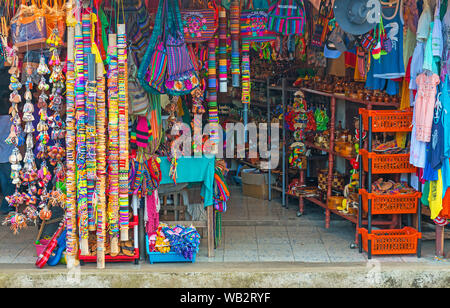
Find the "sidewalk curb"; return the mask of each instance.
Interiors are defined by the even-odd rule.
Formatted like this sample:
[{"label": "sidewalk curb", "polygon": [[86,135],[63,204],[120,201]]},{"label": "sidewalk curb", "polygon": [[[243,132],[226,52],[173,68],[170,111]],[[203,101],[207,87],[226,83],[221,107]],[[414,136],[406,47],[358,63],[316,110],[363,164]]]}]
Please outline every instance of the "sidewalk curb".
[{"label": "sidewalk curb", "polygon": [[118,288],[137,287],[142,288],[157,287],[166,288],[171,287],[182,288],[186,287],[199,288],[284,288],[313,287],[356,288],[365,287],[402,288],[423,288],[428,287],[437,288],[441,287],[448,288],[450,284],[450,267],[448,262],[437,263],[432,265],[417,263],[381,263],[378,269],[366,263],[350,264],[325,264],[269,262],[263,263],[170,264],[126,266],[107,264],[107,269],[99,270],[92,264],[80,267],[80,271],[74,270],[69,277],[69,272],[63,265],[51,268],[37,269],[30,265],[0,265],[0,288],[21,287],[85,287]]}]

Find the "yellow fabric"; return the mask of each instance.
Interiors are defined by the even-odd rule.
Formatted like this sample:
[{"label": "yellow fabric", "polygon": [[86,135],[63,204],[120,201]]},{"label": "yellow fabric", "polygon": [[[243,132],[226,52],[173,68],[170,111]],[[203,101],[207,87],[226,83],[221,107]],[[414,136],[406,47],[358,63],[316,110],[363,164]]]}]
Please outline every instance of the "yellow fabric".
[{"label": "yellow fabric", "polygon": [[438,216],[441,211],[443,207],[442,205],[443,195],[443,188],[442,173],[440,168],[438,171],[438,180],[436,181],[430,181],[430,192],[428,197],[431,214],[430,219],[434,219]]}]

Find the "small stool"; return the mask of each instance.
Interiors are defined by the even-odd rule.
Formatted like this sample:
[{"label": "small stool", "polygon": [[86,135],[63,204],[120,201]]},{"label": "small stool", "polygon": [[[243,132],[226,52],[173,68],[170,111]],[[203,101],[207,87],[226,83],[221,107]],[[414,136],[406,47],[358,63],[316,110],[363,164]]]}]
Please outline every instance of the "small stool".
[{"label": "small stool", "polygon": [[[186,216],[186,210],[189,203],[187,188],[188,184],[179,184],[175,186],[171,184],[160,185],[158,192],[160,199],[161,203],[160,214],[161,215],[160,220],[173,220],[177,221],[181,220],[185,220]],[[173,204],[167,201],[170,196],[173,200]],[[168,215],[173,212],[173,219],[169,219]],[[180,199],[183,198],[183,201]]]}]

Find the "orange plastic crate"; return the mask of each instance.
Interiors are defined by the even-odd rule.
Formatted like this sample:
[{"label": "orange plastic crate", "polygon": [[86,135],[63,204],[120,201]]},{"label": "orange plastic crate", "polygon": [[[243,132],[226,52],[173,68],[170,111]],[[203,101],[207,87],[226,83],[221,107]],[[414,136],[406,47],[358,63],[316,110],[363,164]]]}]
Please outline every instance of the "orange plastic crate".
[{"label": "orange plastic crate", "polygon": [[404,229],[380,230],[373,230],[371,234],[369,234],[367,229],[363,228],[358,229],[358,231],[362,236],[362,241],[363,249],[368,253],[368,240],[371,240],[371,253],[374,255],[408,254],[413,254],[417,253],[417,249],[418,239],[422,237],[422,234],[413,228],[409,227],[402,228]]},{"label": "orange plastic crate", "polygon": [[372,160],[372,174],[381,174],[404,173],[415,173],[417,168],[409,163],[409,153],[403,154],[377,154],[373,152],[369,152],[364,149],[360,149],[360,154],[362,158],[363,166],[365,172],[368,172],[368,159],[371,158]]},{"label": "orange plastic crate", "polygon": [[421,192],[417,192],[409,194],[381,194],[369,193],[364,189],[360,189],[359,192],[362,197],[362,208],[367,214],[368,210],[368,200],[372,200],[372,214],[376,215],[383,214],[413,214],[417,213],[418,201],[421,196]]},{"label": "orange plastic crate", "polygon": [[372,117],[372,132],[410,132],[412,129],[412,122],[413,112],[410,110],[405,111],[397,110],[375,110],[359,109],[359,113],[362,115],[363,125],[364,130],[369,131],[369,117]]}]

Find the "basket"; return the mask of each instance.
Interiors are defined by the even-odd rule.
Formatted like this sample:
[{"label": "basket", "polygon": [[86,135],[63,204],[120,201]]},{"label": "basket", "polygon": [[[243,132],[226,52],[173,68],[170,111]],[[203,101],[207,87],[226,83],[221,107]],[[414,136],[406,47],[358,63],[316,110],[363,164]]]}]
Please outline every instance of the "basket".
[{"label": "basket", "polygon": [[418,201],[421,196],[421,192],[417,192],[408,194],[380,194],[370,193],[364,189],[360,189],[359,192],[362,197],[362,207],[364,212],[368,213],[368,200],[372,200],[372,214],[376,215],[379,214],[417,214]]},{"label": "basket", "polygon": [[359,112],[362,116],[363,125],[363,129],[367,131],[369,130],[369,125],[368,120],[370,116],[372,119],[372,132],[410,132],[412,129],[412,122],[413,112],[409,110],[405,111],[397,110],[375,110],[359,109]]},{"label": "basket", "polygon": [[374,255],[406,254],[413,254],[417,253],[417,249],[418,239],[422,237],[422,234],[413,228],[409,227],[402,228],[404,229],[380,230],[373,230],[371,234],[369,234],[367,229],[363,228],[358,229],[358,233],[362,235],[362,241],[363,249],[368,253],[368,240],[371,240],[371,253]]},{"label": "basket", "polygon": [[193,254],[193,256],[192,260],[188,260],[182,255],[178,253],[174,252],[163,253],[159,252],[150,252],[149,249],[149,244],[148,235],[146,235],[145,238],[145,242],[147,255],[149,259],[150,264],[159,263],[174,263],[185,262],[194,263],[196,258],[196,253]]},{"label": "basket", "polygon": [[386,174],[409,173],[415,173],[417,168],[409,163],[409,153],[403,154],[377,154],[373,152],[369,152],[364,149],[360,149],[360,154],[362,158],[363,166],[365,172],[368,172],[368,158],[372,159],[372,163],[371,168],[373,174]]},{"label": "basket", "polygon": [[[342,192],[344,189],[346,184],[345,179],[343,175],[336,171],[333,172],[332,185],[332,189]],[[328,185],[328,169],[323,169],[318,171],[318,189],[323,191],[327,191]]]},{"label": "basket", "polygon": [[46,246],[50,240],[41,239],[40,241],[39,239],[40,244],[34,244],[36,249],[36,255],[38,256],[43,252],[46,247]]}]

